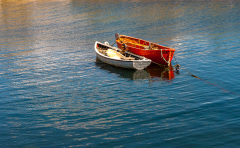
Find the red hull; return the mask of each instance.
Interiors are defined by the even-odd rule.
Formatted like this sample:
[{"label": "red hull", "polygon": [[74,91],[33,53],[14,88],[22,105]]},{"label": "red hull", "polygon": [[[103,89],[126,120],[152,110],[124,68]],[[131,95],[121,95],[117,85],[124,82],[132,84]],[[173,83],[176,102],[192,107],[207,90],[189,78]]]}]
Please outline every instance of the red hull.
[{"label": "red hull", "polygon": [[[140,39],[123,35],[122,36],[121,34],[119,39],[116,39],[117,47],[123,49],[123,44],[127,45],[126,46],[126,50],[127,50],[135,54],[140,55],[152,60],[153,63],[165,65],[170,65],[171,62],[175,51],[175,49],[163,46]],[[149,49],[149,44],[152,48]]]}]

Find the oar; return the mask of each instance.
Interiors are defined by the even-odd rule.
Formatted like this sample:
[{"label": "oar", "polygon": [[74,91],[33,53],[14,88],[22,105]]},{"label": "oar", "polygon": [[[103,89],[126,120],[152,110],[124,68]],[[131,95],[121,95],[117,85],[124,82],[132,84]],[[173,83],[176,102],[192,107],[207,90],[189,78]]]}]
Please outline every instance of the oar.
[{"label": "oar", "polygon": [[115,33],[115,37],[117,41],[118,39],[122,42],[120,38],[119,33]]},{"label": "oar", "polygon": [[120,50],[122,50],[121,53],[124,54],[126,50],[127,46],[127,45],[123,43],[123,42],[120,38],[120,37],[119,33],[116,33],[115,36],[116,40],[120,40],[121,44],[122,42],[123,44],[122,48],[124,48]]}]

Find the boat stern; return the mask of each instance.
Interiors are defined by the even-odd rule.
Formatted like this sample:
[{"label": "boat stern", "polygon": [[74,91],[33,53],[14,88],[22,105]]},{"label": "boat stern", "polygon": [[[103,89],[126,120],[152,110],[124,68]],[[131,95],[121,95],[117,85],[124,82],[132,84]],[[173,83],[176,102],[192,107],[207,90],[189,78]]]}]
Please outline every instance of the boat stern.
[{"label": "boat stern", "polygon": [[143,60],[137,60],[133,62],[133,67],[137,69],[137,70],[141,70],[147,67],[151,64],[151,60],[147,59]]}]

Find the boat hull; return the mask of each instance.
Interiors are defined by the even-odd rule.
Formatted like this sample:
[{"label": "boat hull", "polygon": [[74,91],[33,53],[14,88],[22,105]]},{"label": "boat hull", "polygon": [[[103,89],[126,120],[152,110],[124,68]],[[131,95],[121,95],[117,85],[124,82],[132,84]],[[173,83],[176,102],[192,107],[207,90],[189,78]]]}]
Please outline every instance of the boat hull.
[{"label": "boat hull", "polygon": [[[122,49],[124,43],[126,46],[126,50],[138,55],[143,56],[151,60],[152,60],[153,63],[164,65],[170,65],[171,62],[175,51],[175,49],[159,45],[155,43],[151,43],[151,42],[136,38],[123,35],[122,36],[121,34],[119,39],[116,39],[116,41],[118,48]],[[154,48],[149,48],[149,46]]]},{"label": "boat hull", "polygon": [[[95,45],[95,51],[98,59],[105,63],[115,66],[123,68],[134,69],[141,70],[145,68],[151,64],[151,60],[148,59],[137,55],[133,55],[136,56],[137,56],[139,60],[129,60],[117,59],[111,58],[99,52],[97,48],[98,45],[105,46],[108,48],[113,49],[115,50],[116,49],[108,45],[103,44],[99,42],[96,42]],[[132,54],[130,53],[128,52],[128,54]]]}]

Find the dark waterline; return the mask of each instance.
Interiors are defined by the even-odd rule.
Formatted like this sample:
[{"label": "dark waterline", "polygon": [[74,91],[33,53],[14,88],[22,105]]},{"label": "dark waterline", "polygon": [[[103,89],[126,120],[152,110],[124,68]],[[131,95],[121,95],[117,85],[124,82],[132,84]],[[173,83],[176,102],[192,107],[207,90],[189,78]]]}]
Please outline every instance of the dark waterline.
[{"label": "dark waterline", "polygon": [[[162,0],[137,1],[83,0],[27,0],[21,1],[1,0],[0,6],[0,147],[205,147],[240,147],[240,111],[239,107],[240,83],[239,75],[240,71],[240,50],[239,25],[240,4],[239,0],[184,1]],[[173,68],[160,67],[153,65],[142,71],[127,70],[107,65],[96,59],[93,46],[96,41],[114,43],[114,36],[117,32],[121,34],[137,37],[171,47],[176,48],[175,56],[179,64],[188,71],[205,81],[198,80],[181,68],[179,74],[174,71],[175,60],[172,61]]]}]

